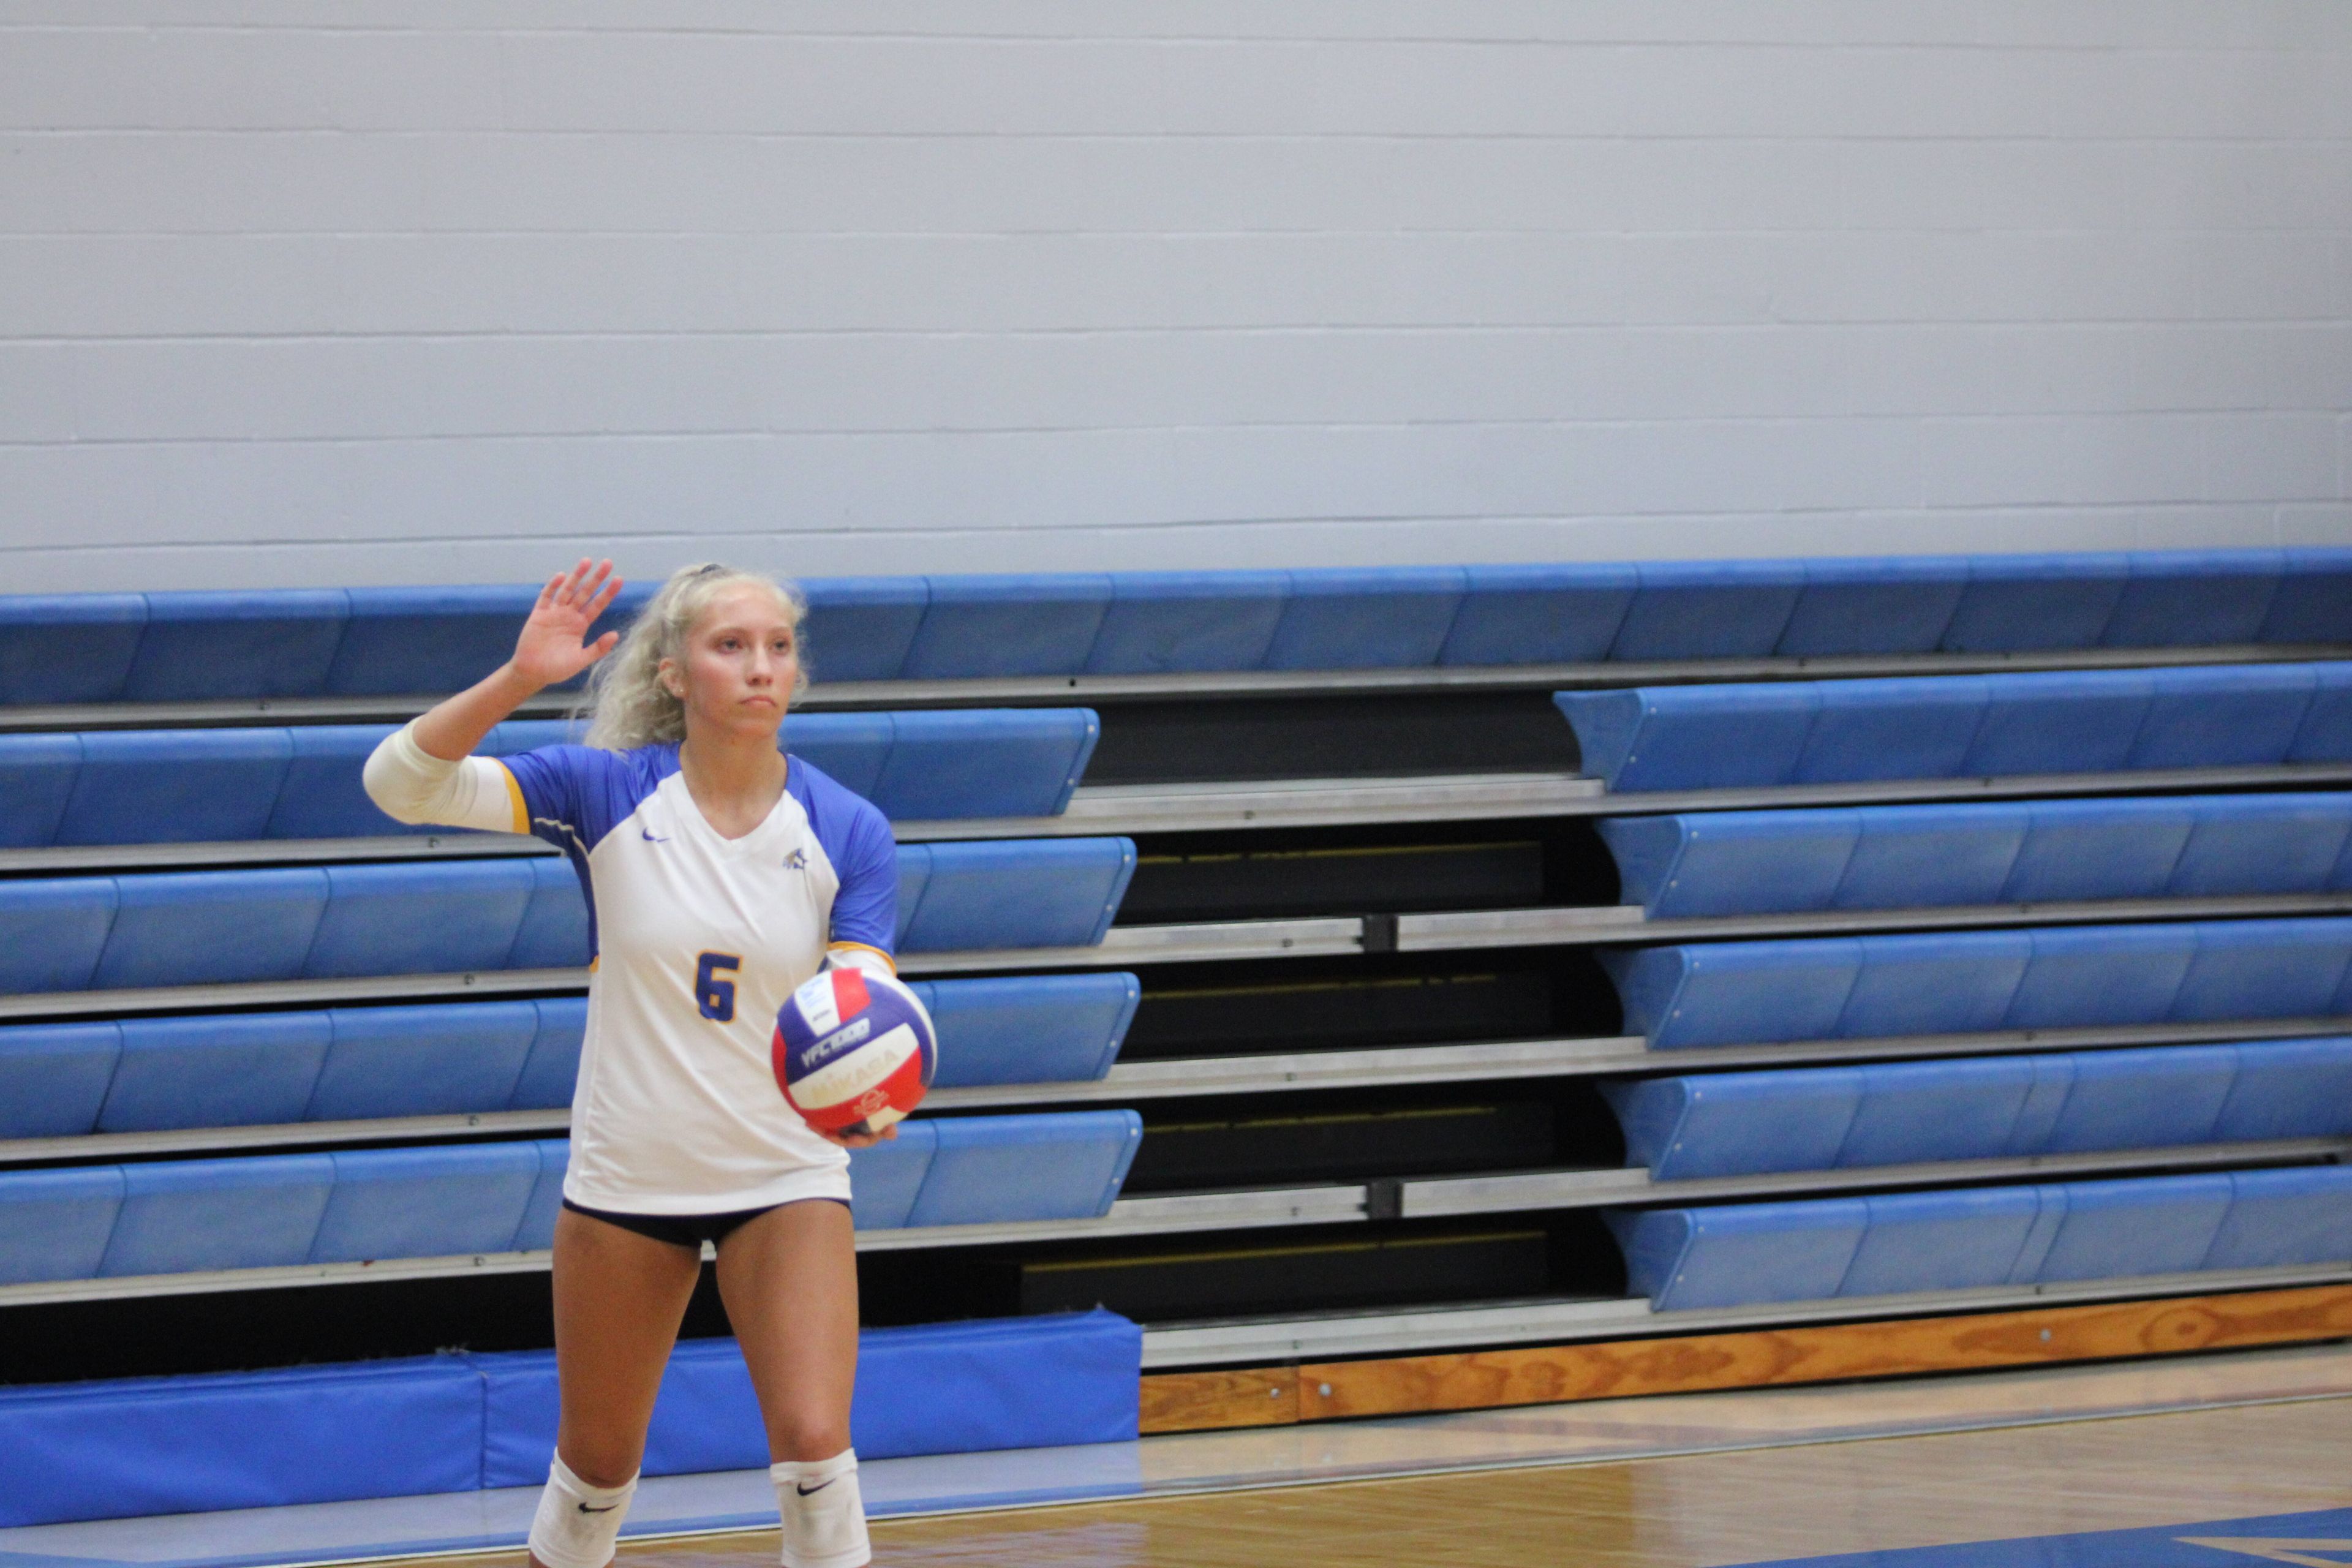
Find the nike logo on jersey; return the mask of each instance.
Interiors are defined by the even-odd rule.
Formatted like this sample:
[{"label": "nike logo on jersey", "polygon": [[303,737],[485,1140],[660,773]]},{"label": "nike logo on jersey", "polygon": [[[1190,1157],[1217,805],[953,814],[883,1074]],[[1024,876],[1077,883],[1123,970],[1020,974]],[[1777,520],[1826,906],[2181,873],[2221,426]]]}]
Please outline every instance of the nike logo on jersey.
[{"label": "nike logo on jersey", "polygon": [[651,834],[649,830],[641,826],[641,836],[645,841],[654,843],[669,842],[667,837],[658,837]]},{"label": "nike logo on jersey", "polygon": [[617,1508],[619,1504],[606,1505],[600,1507],[592,1507],[584,1501],[581,1501],[576,1505],[580,1512],[592,1514],[613,1510]]},{"label": "nike logo on jersey", "polygon": [[805,1497],[820,1491],[832,1485],[839,1477],[834,1477],[813,1487],[796,1482],[796,1491],[799,1496]]},{"label": "nike logo on jersey", "polygon": [[783,862],[783,868],[797,870],[806,869],[807,861],[804,850],[796,848],[786,857]]}]

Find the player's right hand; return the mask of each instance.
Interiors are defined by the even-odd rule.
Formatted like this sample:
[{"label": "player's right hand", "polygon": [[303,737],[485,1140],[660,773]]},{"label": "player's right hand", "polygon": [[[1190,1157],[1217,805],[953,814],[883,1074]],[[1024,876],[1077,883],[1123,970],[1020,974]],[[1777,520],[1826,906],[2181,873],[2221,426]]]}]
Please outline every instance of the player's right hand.
[{"label": "player's right hand", "polygon": [[554,576],[544,585],[521,631],[511,663],[514,670],[538,687],[552,686],[571,678],[608,654],[618,644],[619,632],[610,630],[589,644],[586,632],[611,604],[625,583],[613,573],[610,560],[593,563],[583,557],[571,572]]}]

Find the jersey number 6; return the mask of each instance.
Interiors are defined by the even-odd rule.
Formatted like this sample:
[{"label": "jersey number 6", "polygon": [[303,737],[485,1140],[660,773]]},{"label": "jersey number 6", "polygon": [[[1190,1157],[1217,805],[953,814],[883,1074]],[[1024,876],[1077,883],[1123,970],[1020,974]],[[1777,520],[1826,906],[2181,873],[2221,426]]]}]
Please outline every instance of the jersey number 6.
[{"label": "jersey number 6", "polygon": [[737,985],[732,979],[719,978],[721,972],[731,973],[740,969],[740,956],[720,952],[705,952],[698,954],[696,974],[696,993],[700,1013],[705,1017],[723,1024],[731,1022],[735,1016]]}]

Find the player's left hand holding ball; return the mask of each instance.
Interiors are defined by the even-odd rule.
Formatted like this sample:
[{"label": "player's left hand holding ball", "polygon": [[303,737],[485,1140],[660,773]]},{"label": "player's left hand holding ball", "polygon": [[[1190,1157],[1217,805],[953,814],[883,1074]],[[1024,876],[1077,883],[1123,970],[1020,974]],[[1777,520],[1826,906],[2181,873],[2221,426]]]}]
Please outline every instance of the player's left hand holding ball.
[{"label": "player's left hand holding ball", "polygon": [[900,981],[875,970],[848,966],[826,969],[797,989],[780,1011],[772,1046],[774,1072],[789,1103],[817,1132],[838,1143],[858,1148],[895,1135],[895,1124],[919,1103],[934,1078],[937,1056],[933,1023],[918,996]]}]

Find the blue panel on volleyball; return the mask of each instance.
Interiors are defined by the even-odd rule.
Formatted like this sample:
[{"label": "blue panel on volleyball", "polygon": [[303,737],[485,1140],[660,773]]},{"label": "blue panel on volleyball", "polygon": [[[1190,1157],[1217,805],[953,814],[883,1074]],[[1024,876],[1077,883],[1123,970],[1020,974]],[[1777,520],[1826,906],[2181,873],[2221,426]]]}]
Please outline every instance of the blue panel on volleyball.
[{"label": "blue panel on volleyball", "polygon": [[1805,563],[1805,584],[1776,650],[1785,658],[1923,653],[1937,650],[1968,583],[1969,561],[1965,556],[1815,559]]},{"label": "blue panel on volleyball", "polygon": [[152,731],[97,731],[82,736],[82,765],[55,840],[60,844],[89,845],[134,842],[239,841],[262,837],[292,757],[291,739],[282,729],[223,729]]},{"label": "blue panel on volleyball", "polygon": [[450,1147],[333,1152],[334,1185],[310,1248],[310,1261],[323,1263],[503,1252],[509,1249],[540,1172],[539,1155],[530,1143],[507,1142]]},{"label": "blue panel on volleyball", "polygon": [[533,862],[522,860],[482,860],[424,865],[335,866],[327,869],[331,890],[303,973],[307,978],[470,971],[505,967],[537,885]]},{"label": "blue panel on volleyball", "polygon": [[557,1216],[561,1210],[562,1189],[567,1169],[569,1141],[561,1138],[533,1141],[530,1145],[539,1158],[540,1171],[511,1243],[512,1251],[543,1251],[551,1247]]},{"label": "blue panel on volleyball", "polygon": [[1086,1081],[1102,1079],[1111,1068],[1140,996],[1136,976],[1116,973],[919,982],[914,987],[933,1016],[940,1042],[937,1087]]},{"label": "blue panel on volleyball", "polygon": [[44,847],[54,843],[79,774],[82,752],[80,736],[72,734],[0,735],[0,847]]},{"label": "blue panel on volleyball", "polygon": [[1655,1310],[1727,1307],[1767,1302],[1827,1299],[1837,1294],[1868,1227],[1866,1201],[1857,1197],[1803,1202],[1717,1205],[1604,1215],[1627,1262],[1629,1285],[1634,1294],[1648,1297]]},{"label": "blue panel on volleyball", "polygon": [[2315,683],[2309,705],[2286,759],[2298,763],[2337,763],[2352,761],[2352,664],[2327,664],[2314,667]]},{"label": "blue panel on volleyball", "polygon": [[583,1040],[587,1005],[585,997],[542,998],[532,1004],[537,1016],[536,1031],[523,1068],[505,1110],[533,1110],[563,1108],[572,1104]]},{"label": "blue panel on volleyball", "polygon": [[[871,800],[896,741],[897,728],[893,715],[886,712],[796,713],[787,720],[782,738],[784,750],[810,763],[853,792]],[[876,801],[888,815],[890,808]]]},{"label": "blue panel on volleyball", "polygon": [[897,1138],[850,1152],[853,1221],[857,1229],[898,1228],[905,1226],[938,1150],[937,1122],[930,1120],[901,1121]]},{"label": "blue panel on volleyball", "polygon": [[1555,694],[1554,702],[1577,733],[1581,773],[1600,779],[1612,791],[1668,790],[1773,785],[1792,778],[1820,703],[1816,683],[1761,683],[1741,685],[1669,687]]},{"label": "blue panel on volleyball", "polygon": [[122,1201],[125,1179],[119,1166],[0,1173],[0,1285],[92,1278],[98,1273]]},{"label": "blue panel on volleyball", "polygon": [[365,760],[392,728],[381,725],[299,726],[287,731],[292,750],[283,782],[260,836],[279,840],[461,832],[448,827],[401,823],[385,815],[366,795],[362,780]]},{"label": "blue panel on volleyball", "polygon": [[0,1028],[0,1140],[82,1135],[93,1131],[121,1054],[121,1032],[113,1022],[23,1025]]},{"label": "blue panel on volleyball", "polygon": [[1624,1131],[1629,1164],[1644,1165],[1661,1181],[1779,1172],[1827,1170],[1838,1165],[1840,1151],[1864,1095],[1863,1076],[1858,1068],[1832,1068],[1800,1071],[1760,1071],[1696,1075],[1602,1086],[1602,1093]]},{"label": "blue panel on volleyball", "polygon": [[2203,647],[2244,644],[2255,642],[2279,587],[2284,554],[2275,548],[2133,552],[2124,590],[2101,639],[2105,646],[2118,647]]},{"label": "blue panel on volleyball", "polygon": [[2242,1043],[2237,1047],[2238,1066],[2231,1089],[2216,1122],[2213,1137],[2227,1142],[2352,1135],[2352,1036],[2310,1039]]},{"label": "blue panel on volleyball", "polygon": [[338,1008],[331,1012],[331,1042],[304,1120],[331,1121],[486,1111],[508,1107],[539,1029],[539,1014],[530,1001]]},{"label": "blue panel on volleyball", "polygon": [[541,858],[530,860],[530,895],[505,962],[506,967],[517,969],[574,968],[586,965],[591,960],[588,900],[569,858]]},{"label": "blue panel on volleyball", "polygon": [[1832,1034],[1849,1038],[1988,1031],[2000,1027],[2031,959],[2031,936],[2022,931],[1979,931],[1976,932],[1876,935],[1863,938],[1861,970]]},{"label": "blue panel on volleyball", "polygon": [[2196,812],[2187,802],[2154,798],[2042,803],[2024,809],[2031,824],[2000,896],[2000,901],[2034,903],[2162,897],[2191,831]]},{"label": "blue panel on volleyball", "polygon": [[1148,674],[1245,670],[1259,668],[1270,647],[1289,592],[1289,574],[1278,571],[1113,573],[1112,597],[1084,668],[1091,674]]},{"label": "blue panel on volleyball", "polygon": [[115,879],[121,903],[91,984],[100,988],[142,987],[289,980],[299,977],[327,904],[328,874],[313,868],[279,868],[138,875]]},{"label": "blue panel on volleyball", "polygon": [[14,1479],[0,1495],[0,1525],[13,1526],[471,1490],[481,1484],[484,1397],[481,1377],[465,1359],[438,1357],[227,1374],[0,1389],[0,1467]]},{"label": "blue panel on volleyball", "polygon": [[1446,640],[1467,586],[1465,574],[1460,567],[1391,567],[1303,571],[1291,573],[1290,593],[1263,664],[1265,668],[1293,670],[1426,667],[1434,663]]},{"label": "blue panel on volleyball", "polygon": [[1826,681],[1818,683],[1819,707],[1790,782],[1810,783],[1949,777],[1960,773],[1986,713],[1991,688],[1983,678],[1965,676]]},{"label": "blue panel on volleyball", "polygon": [[1860,832],[1860,818],[1852,809],[1739,812],[1603,819],[1597,826],[1619,868],[1622,901],[1641,903],[1652,919],[1690,918],[1759,912],[1827,910],[1832,907]]},{"label": "blue panel on volleyball", "polygon": [[1864,1297],[1988,1286],[2005,1281],[2037,1220],[2041,1205],[2032,1187],[1878,1194],[1866,1198],[1867,1230],[1835,1295]]},{"label": "blue panel on volleyball", "polygon": [[1807,577],[1802,560],[1769,561],[1683,561],[1640,563],[1637,588],[1610,653],[1613,661],[1648,661],[1756,658],[1772,655],[1789,625]]},{"label": "blue panel on volleyball", "polygon": [[335,1179],[331,1157],[322,1153],[134,1164],[124,1167],[125,1196],[100,1273],[107,1278],[297,1265],[306,1261]]},{"label": "blue panel on volleyball", "polygon": [[2149,709],[2126,763],[2129,767],[2147,769],[2274,764],[2287,758],[2315,688],[2313,666],[2280,665],[2184,668],[2149,672],[2155,686]]},{"label": "blue panel on volleyball", "polygon": [[2153,699],[2156,682],[2148,675],[2137,671],[2051,672],[2006,675],[1989,679],[1987,710],[1961,769],[1969,775],[1990,776],[2110,772],[2125,766]]},{"label": "blue panel on volleyball", "polygon": [[1142,1137],[1141,1119],[1129,1110],[1049,1114],[976,1117],[937,1121],[938,1150],[907,1223],[910,1227],[1095,1217],[1109,1210]]},{"label": "blue panel on volleyball", "polygon": [[896,739],[870,795],[874,803],[894,820],[1046,816],[1062,813],[1091,755],[1101,729],[1095,712],[1083,709],[944,710],[895,714]]},{"label": "blue panel on volleyball", "polygon": [[1622,996],[1628,1033],[1645,1034],[1658,1048],[1832,1038],[1862,963],[1862,945],[1855,939],[1711,943],[1607,952],[1600,959]]},{"label": "blue panel on volleyball", "polygon": [[0,993],[25,994],[83,989],[90,984],[114,920],[118,900],[115,880],[106,878],[22,879],[0,885]]},{"label": "blue panel on volleyball", "polygon": [[97,1131],[116,1133],[303,1121],[330,1047],[332,1034],[326,1014],[305,1011],[124,1019],[121,1026],[122,1055],[98,1120]]},{"label": "blue panel on volleyball", "polygon": [[0,705],[69,704],[109,701],[120,698],[144,629],[148,613],[146,596],[135,593],[50,595],[0,595]]},{"label": "blue panel on volleyball", "polygon": [[2121,552],[1974,557],[1969,563],[1969,582],[1942,640],[1945,649],[1965,652],[2084,648],[2098,646],[2129,579],[2130,557]]},{"label": "blue panel on volleyball", "polygon": [[2237,1048],[2228,1046],[2193,1046],[2073,1054],[2073,1084],[2053,1128],[2034,1153],[2082,1153],[2120,1149],[2190,1145],[2211,1141],[2237,1070]]},{"label": "blue panel on volleyball", "polygon": [[1630,563],[1474,565],[1465,569],[1465,594],[1437,661],[1447,666],[1502,666],[1524,664],[1597,662],[1606,658],[1617,637],[1638,584],[1638,570]]},{"label": "blue panel on volleyball", "polygon": [[2318,919],[2200,922],[2196,928],[2196,953],[2172,1005],[2170,1018],[2182,1022],[2247,1018],[2319,1016],[2333,1012],[2336,992],[2352,961],[2352,921]]},{"label": "blue panel on volleyball", "polygon": [[909,952],[1097,945],[1109,926],[1134,868],[1135,847],[1126,838],[1076,838],[930,844],[929,874],[912,917],[904,916],[903,945]]},{"label": "blue panel on volleyball", "polygon": [[1083,670],[1112,595],[1110,579],[1100,573],[995,576],[930,576],[929,603],[900,673],[907,679],[1071,675]]},{"label": "blue panel on volleyball", "polygon": [[2176,897],[2309,893],[2325,890],[2352,834],[2352,794],[2299,795],[2205,797],[2194,800],[2196,822],[2167,883],[2166,891]]},{"label": "blue panel on volleyball", "polygon": [[[2352,644],[2352,549],[2308,547],[2283,551],[2281,582],[2258,636],[2265,643],[2307,644]],[[5,626],[5,609],[0,607],[0,627]]]},{"label": "blue panel on volleyball", "polygon": [[512,655],[521,626],[536,604],[539,589],[530,586],[483,585],[478,586],[355,588],[350,591],[347,626],[326,677],[326,690],[336,695],[428,695],[463,689],[502,665]]},{"label": "blue panel on volleyball", "polygon": [[1999,1058],[1874,1065],[1862,1069],[1862,1099],[1840,1150],[1837,1164],[1850,1168],[1981,1159],[2030,1152],[2013,1147],[2012,1140],[2036,1083],[2036,1066],[2033,1058]]},{"label": "blue panel on volleyball", "polygon": [[1832,902],[1839,909],[1891,909],[1982,905],[1999,902],[2031,819],[2024,809],[2006,804],[1874,807],[1858,811],[1860,833]]},{"label": "blue panel on volleyball", "polygon": [[809,610],[803,627],[803,660],[814,679],[824,681],[869,681],[893,679],[901,673],[930,599],[929,585],[920,577],[863,576],[815,579],[803,583]]},{"label": "blue panel on volleyball", "polygon": [[2030,933],[2032,956],[2002,1025],[2011,1029],[2160,1023],[2168,1019],[2196,951],[2196,928],[2188,925],[2100,926],[2036,930]]},{"label": "blue panel on volleyball", "polygon": [[2233,1200],[2231,1176],[2218,1173],[2063,1184],[2064,1215],[2049,1251],[2033,1276],[2042,1283],[2190,1272],[2201,1268]]},{"label": "blue panel on volleyball", "polygon": [[147,624],[121,692],[127,700],[142,701],[320,695],[345,627],[349,596],[339,590],[149,594]]},{"label": "blue panel on volleyball", "polygon": [[2342,1166],[2231,1172],[2231,1201],[2228,1215],[2216,1233],[2201,1266],[2207,1269],[2240,1269],[2285,1267],[2352,1260],[2352,1170]]}]

